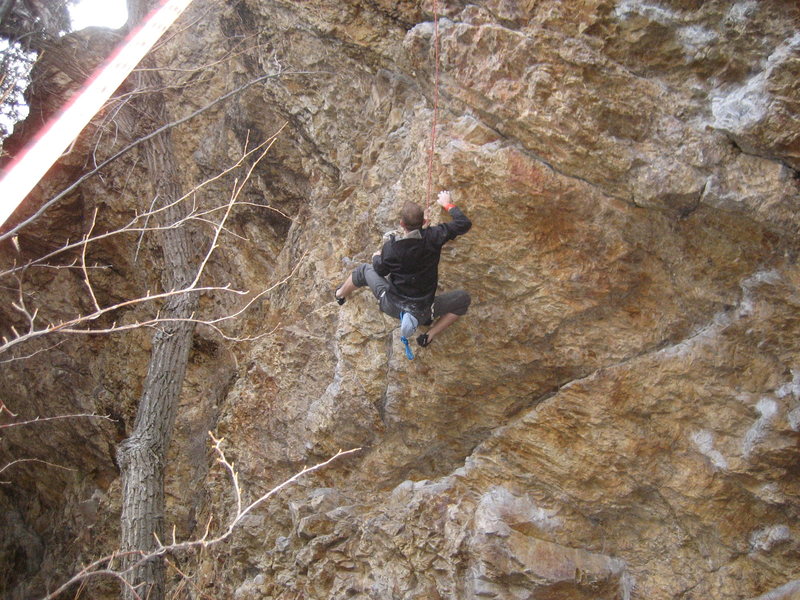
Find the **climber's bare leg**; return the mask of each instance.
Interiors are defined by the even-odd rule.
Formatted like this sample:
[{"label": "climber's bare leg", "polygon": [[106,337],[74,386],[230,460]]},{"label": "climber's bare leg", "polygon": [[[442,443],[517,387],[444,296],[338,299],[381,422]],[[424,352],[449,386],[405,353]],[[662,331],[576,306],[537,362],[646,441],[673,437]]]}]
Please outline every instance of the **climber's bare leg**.
[{"label": "climber's bare leg", "polygon": [[337,289],[335,294],[337,298],[345,299],[357,289],[352,279],[352,274],[350,274],[341,287]]},{"label": "climber's bare leg", "polygon": [[453,313],[446,313],[439,318],[427,332],[428,342],[429,343],[439,334],[460,318],[460,316]]}]

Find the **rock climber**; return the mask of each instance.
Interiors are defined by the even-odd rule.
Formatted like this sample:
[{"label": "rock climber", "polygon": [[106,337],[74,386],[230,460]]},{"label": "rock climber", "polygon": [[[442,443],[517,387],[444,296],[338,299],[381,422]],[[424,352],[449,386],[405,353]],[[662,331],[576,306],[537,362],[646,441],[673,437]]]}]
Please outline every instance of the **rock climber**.
[{"label": "rock climber", "polygon": [[379,251],[373,254],[372,264],[360,264],[335,292],[335,298],[340,306],[359,287],[369,286],[384,313],[401,320],[401,335],[411,336],[419,324],[432,327],[416,338],[420,347],[428,346],[438,335],[467,312],[472,299],[466,291],[458,290],[436,295],[441,250],[444,244],[468,232],[473,224],[453,202],[449,191],[440,191],[436,202],[452,216],[452,221],[428,228],[423,208],[410,200],[403,205],[400,215],[401,236],[391,235]]}]

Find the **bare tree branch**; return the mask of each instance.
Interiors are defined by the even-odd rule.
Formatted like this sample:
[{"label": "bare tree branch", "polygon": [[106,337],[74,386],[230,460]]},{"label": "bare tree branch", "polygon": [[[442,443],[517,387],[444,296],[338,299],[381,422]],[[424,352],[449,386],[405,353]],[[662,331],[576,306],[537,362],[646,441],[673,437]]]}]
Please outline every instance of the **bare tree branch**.
[{"label": "bare tree branch", "polygon": [[208,432],[214,443],[214,450],[218,454],[217,462],[223,465],[231,478],[237,509],[235,517],[231,520],[226,529],[218,536],[209,538],[208,527],[202,539],[164,545],[159,542],[160,546],[153,554],[155,556],[200,547],[204,548],[221,542],[228,538],[247,515],[273,496],[305,475],[323,468],[342,457],[359,452],[362,448],[355,448],[345,451],[341,450],[325,461],[310,467],[306,467],[267,492],[243,508],[242,492],[237,473],[233,465],[227,459],[221,447],[224,438],[217,439],[212,432]]},{"label": "bare tree branch", "polygon": [[[25,458],[12,461],[1,468],[0,469],[0,475],[9,468],[17,464],[32,462],[68,471],[74,472],[78,469],[67,467],[46,461],[40,459],[30,458]],[[4,481],[0,480],[0,484],[4,484],[7,485],[11,483],[10,481]]]},{"label": "bare tree branch", "polygon": [[93,330],[75,328],[80,324],[96,320],[102,316],[120,309],[145,303],[169,298],[188,293],[199,293],[215,291],[223,291],[240,295],[248,294],[247,291],[234,290],[227,284],[226,286],[216,286],[185,288],[154,294],[150,294],[137,298],[121,302],[56,324],[52,323],[41,329],[35,329],[34,324],[35,315],[23,310],[30,323],[31,328],[28,333],[21,334],[12,326],[15,337],[10,339],[3,337],[3,342],[0,346],[0,354],[21,343],[49,334],[58,332],[71,333],[96,334],[115,332],[154,325],[165,320],[158,317],[128,325],[115,325],[109,328]]},{"label": "bare tree branch", "polygon": [[192,581],[191,577],[182,570],[172,561],[165,557],[166,564],[176,572],[181,578],[181,582],[173,592],[169,595],[173,598],[180,598],[185,585],[188,584],[196,595],[201,598],[205,598],[209,600],[216,600],[216,598],[208,594]]},{"label": "bare tree branch", "polygon": [[[87,565],[79,572],[63,585],[43,598],[41,600],[48,600],[56,598],[70,587],[76,584],[84,582],[90,578],[106,576],[117,579],[128,589],[132,589],[130,585],[125,579],[124,572],[117,571],[110,567],[104,568],[100,568],[106,565],[114,564],[120,559],[130,555],[141,555],[141,552],[119,552],[112,555],[101,558]],[[137,593],[136,598],[140,598]]]},{"label": "bare tree branch", "polygon": [[[61,345],[63,341],[56,343],[40,349],[25,355],[13,357],[8,359],[0,360],[0,365],[6,364],[10,363],[29,359],[39,354],[46,352],[55,348]],[[2,406],[0,406],[0,415],[2,412]]]},{"label": "bare tree branch", "polygon": [[86,265],[86,252],[87,246],[86,241],[90,238],[95,226],[98,212],[98,207],[94,208],[91,224],[89,230],[85,235],[81,251],[81,269],[84,275],[84,281],[96,311],[102,310],[99,304],[89,277],[89,274]]},{"label": "bare tree branch", "polygon": [[[80,418],[94,418],[107,420],[112,422],[116,422],[108,415],[100,415],[93,413],[79,413],[81,414],[60,415],[49,417],[38,417],[29,420],[2,424],[0,424],[0,430],[23,426],[60,420]],[[8,411],[12,416],[16,417],[16,415]]]},{"label": "bare tree branch", "polygon": [[[155,204],[157,197],[152,201],[150,209],[143,213],[138,213],[125,225],[117,229],[94,236],[85,236],[76,242],[65,244],[49,253],[28,262],[23,265],[13,267],[0,273],[0,278],[25,270],[33,266],[37,266],[59,255],[84,247],[88,244],[126,233],[137,233],[141,235],[145,233],[177,228],[192,220],[200,220],[204,217],[227,207],[227,203],[221,207],[216,207],[200,212],[195,209],[190,211],[188,215],[174,222],[164,225],[149,225],[150,220],[190,197],[203,188],[229,174],[242,165],[246,159],[267,146],[271,147],[288,124],[284,123],[277,132],[258,145],[249,150],[245,149],[241,157],[222,171],[208,178],[194,187],[180,198],[173,202],[157,208],[152,208]],[[274,207],[264,206],[251,203],[240,202],[239,205],[257,206],[277,212],[289,220],[293,220]],[[261,161],[263,155],[256,160]],[[251,167],[248,179],[252,172]]]},{"label": "bare tree branch", "polygon": [[188,121],[233,96],[262,81],[286,75],[316,74],[318,72],[304,71],[269,73],[256,78],[229,92],[219,97],[206,105],[184,117],[160,127],[148,134],[139,138],[110,157],[88,172],[43,204],[35,213],[6,232],[0,235],[0,242],[13,236],[21,229],[25,227],[37,219],[49,208],[68,194],[75,190],[82,183],[99,172],[103,168],[128,152],[132,149],[164,132]]},{"label": "bare tree branch", "polygon": [[72,586],[93,577],[106,576],[125,581],[125,574],[145,562],[165,555],[189,551],[198,548],[207,548],[228,539],[246,516],[272,497],[304,476],[324,468],[340,458],[360,452],[361,448],[340,451],[329,459],[310,467],[306,467],[243,507],[242,492],[237,473],[232,463],[228,461],[221,446],[224,438],[218,439],[209,431],[217,457],[217,463],[222,465],[227,472],[231,480],[236,507],[235,514],[221,533],[212,537],[210,533],[210,518],[203,534],[199,539],[181,542],[176,542],[173,528],[173,542],[165,545],[157,538],[157,548],[149,553],[139,552],[123,553],[128,556],[135,556],[139,559],[124,570],[117,570],[108,565],[115,563],[124,554],[116,553],[99,559],[89,564],[55,590],[40,600],[53,600]]},{"label": "bare tree branch", "polygon": [[4,412],[8,414],[11,418],[16,418],[18,415],[12,412],[5,404],[1,398],[0,401],[0,414],[1,416]]},{"label": "bare tree branch", "polygon": [[[110,327],[90,329],[79,326],[96,320],[105,315],[122,309],[177,296],[186,293],[224,292],[245,296],[249,291],[232,289],[230,284],[222,286],[200,286],[199,282],[212,255],[219,248],[219,239],[232,210],[245,186],[249,181],[255,169],[271,148],[286,125],[284,124],[275,134],[242,156],[226,173],[241,165],[247,156],[260,149],[260,153],[250,166],[242,182],[235,180],[229,201],[224,207],[224,213],[219,221],[213,225],[212,241],[190,284],[183,288],[155,294],[148,293],[143,296],[104,307],[100,306],[89,277],[85,257],[87,245],[91,242],[124,232],[140,231],[145,228],[130,227],[144,216],[148,218],[168,208],[163,207],[135,217],[130,223],[119,230],[95,236],[91,236],[96,220],[96,210],[89,231],[80,242],[75,242],[49,254],[48,259],[68,247],[81,249],[81,268],[84,275],[84,280],[94,307],[94,311],[57,323],[50,323],[43,327],[37,325],[38,309],[31,311],[26,305],[21,282],[18,278],[19,298],[11,305],[26,318],[28,329],[27,333],[20,333],[12,326],[13,338],[3,337],[0,346],[0,355],[19,344],[53,333],[103,334],[159,325],[171,322],[191,322],[208,325],[222,334],[216,324],[239,316],[261,297],[293,276],[302,262],[302,258],[286,278],[257,294],[235,313],[214,319],[203,319],[192,316],[188,319],[164,318],[157,314],[152,318],[124,325],[114,324]],[[167,229],[182,226],[186,221],[221,210],[222,206],[201,213],[195,209],[186,217],[163,227]],[[201,185],[222,177],[221,172]],[[186,199],[191,193],[168,205],[170,206]],[[14,268],[0,275],[14,274],[18,268]],[[154,230],[162,227],[148,227],[147,230]]]}]

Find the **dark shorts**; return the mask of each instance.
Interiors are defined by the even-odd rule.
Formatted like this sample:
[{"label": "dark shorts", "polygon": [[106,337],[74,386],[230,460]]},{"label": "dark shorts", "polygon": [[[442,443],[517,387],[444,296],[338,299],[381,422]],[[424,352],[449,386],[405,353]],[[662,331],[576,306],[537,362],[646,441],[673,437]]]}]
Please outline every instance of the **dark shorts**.
[{"label": "dark shorts", "polygon": [[[381,311],[395,318],[399,318],[401,309],[396,302],[392,300],[391,285],[386,279],[378,274],[370,264],[362,264],[353,271],[352,278],[353,283],[358,287],[368,286],[378,300]],[[435,319],[445,314],[451,313],[461,316],[466,314],[471,303],[471,297],[466,291],[457,290],[436,295],[433,302],[432,318]],[[422,325],[427,325],[431,322],[425,322],[421,319]]]}]

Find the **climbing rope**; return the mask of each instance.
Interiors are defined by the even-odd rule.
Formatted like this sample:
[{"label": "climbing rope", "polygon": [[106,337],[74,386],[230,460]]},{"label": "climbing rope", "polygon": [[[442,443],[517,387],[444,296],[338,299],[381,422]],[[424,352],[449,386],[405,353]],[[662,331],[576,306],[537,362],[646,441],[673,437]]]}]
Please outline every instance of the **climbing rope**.
[{"label": "climbing rope", "polygon": [[434,34],[434,90],[433,113],[431,132],[428,167],[427,191],[426,198],[426,212],[429,217],[432,195],[432,186],[433,162],[438,114],[439,90],[439,36],[438,13],[437,0],[433,0]]},{"label": "climbing rope", "polygon": [[[433,161],[435,146],[439,96],[439,40],[438,11],[437,0],[433,0],[434,34],[434,90],[433,113],[428,163],[428,171],[425,213],[429,219],[432,194]],[[406,357],[409,360],[414,360],[414,355],[406,336],[401,335],[401,342],[403,343]],[[401,328],[403,319],[405,313],[400,312]],[[416,318],[414,321],[414,328],[416,328]]]}]

